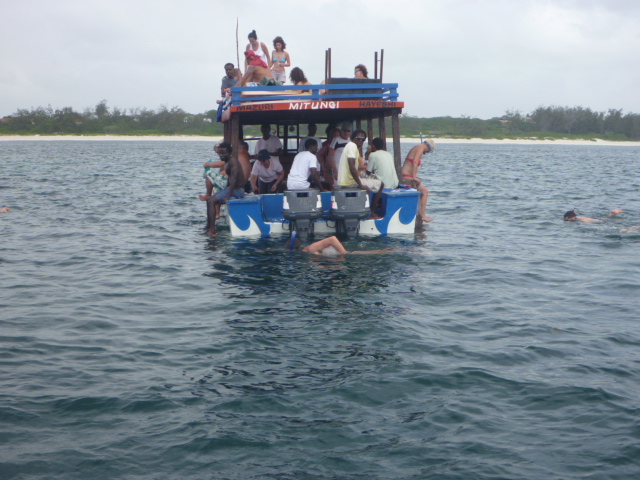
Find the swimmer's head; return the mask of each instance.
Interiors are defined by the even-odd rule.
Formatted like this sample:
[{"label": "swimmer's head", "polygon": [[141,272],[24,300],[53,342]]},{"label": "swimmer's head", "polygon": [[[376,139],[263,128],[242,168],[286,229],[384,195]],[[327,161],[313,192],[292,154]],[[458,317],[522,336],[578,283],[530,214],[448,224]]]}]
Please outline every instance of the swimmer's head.
[{"label": "swimmer's head", "polygon": [[299,250],[301,246],[301,241],[294,232],[291,237],[286,243],[285,246],[285,250]]},{"label": "swimmer's head", "polygon": [[574,209],[570,211],[567,211],[564,215],[564,221],[574,221],[577,219],[577,215]]}]

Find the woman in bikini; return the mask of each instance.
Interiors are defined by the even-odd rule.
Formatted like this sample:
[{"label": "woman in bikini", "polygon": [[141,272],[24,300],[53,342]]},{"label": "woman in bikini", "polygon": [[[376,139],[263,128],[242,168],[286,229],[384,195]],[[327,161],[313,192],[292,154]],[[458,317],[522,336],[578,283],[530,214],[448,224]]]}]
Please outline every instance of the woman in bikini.
[{"label": "woman in bikini", "polygon": [[417,175],[419,167],[422,163],[422,159],[423,155],[434,151],[435,147],[433,140],[426,140],[422,143],[412,148],[407,156],[402,168],[402,175],[401,182],[414,188],[421,193],[417,222],[420,224],[424,221],[429,222],[433,220],[428,217],[426,213],[429,191]]},{"label": "woman in bikini", "polygon": [[269,65],[272,71],[275,80],[281,82],[282,84],[286,83],[286,78],[285,67],[291,66],[289,53],[285,51],[286,45],[282,37],[278,36],[272,41],[275,49],[271,55],[271,61]]}]

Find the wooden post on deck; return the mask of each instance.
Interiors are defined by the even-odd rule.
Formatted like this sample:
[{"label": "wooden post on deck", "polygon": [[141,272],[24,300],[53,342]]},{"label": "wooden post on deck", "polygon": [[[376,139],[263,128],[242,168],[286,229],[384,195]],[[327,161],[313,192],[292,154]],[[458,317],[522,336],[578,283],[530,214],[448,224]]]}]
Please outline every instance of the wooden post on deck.
[{"label": "wooden post on deck", "polygon": [[384,114],[380,114],[379,119],[378,117],[379,127],[379,135],[383,142],[384,149],[387,150],[387,138],[386,125],[385,118]]},{"label": "wooden post on deck", "polygon": [[229,139],[225,139],[225,141],[230,142],[232,147],[232,154],[234,158],[238,158],[239,147],[241,135],[241,128],[239,115],[232,115],[230,122],[231,122],[230,134],[231,138]]},{"label": "wooden post on deck", "polygon": [[393,137],[394,159],[397,174],[399,179],[401,178],[402,163],[401,158],[400,128],[399,120],[399,116],[400,110],[395,108],[392,113],[392,131]]},{"label": "wooden post on deck", "polygon": [[378,79],[378,53],[377,50],[374,54],[374,79]]},{"label": "wooden post on deck", "polygon": [[223,141],[226,142],[230,142],[231,136],[231,122],[228,121],[223,123]]},{"label": "wooden post on deck", "polygon": [[369,145],[370,145],[373,138],[374,138],[373,117],[374,116],[368,116],[367,119],[367,137]]}]

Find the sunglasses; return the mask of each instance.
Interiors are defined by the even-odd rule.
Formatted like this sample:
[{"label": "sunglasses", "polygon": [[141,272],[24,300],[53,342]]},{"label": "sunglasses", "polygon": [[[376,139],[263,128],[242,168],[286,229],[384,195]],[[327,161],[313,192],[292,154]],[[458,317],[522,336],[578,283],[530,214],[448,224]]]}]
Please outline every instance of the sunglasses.
[{"label": "sunglasses", "polygon": [[363,141],[367,138],[365,137],[355,137],[355,140],[357,140]]}]

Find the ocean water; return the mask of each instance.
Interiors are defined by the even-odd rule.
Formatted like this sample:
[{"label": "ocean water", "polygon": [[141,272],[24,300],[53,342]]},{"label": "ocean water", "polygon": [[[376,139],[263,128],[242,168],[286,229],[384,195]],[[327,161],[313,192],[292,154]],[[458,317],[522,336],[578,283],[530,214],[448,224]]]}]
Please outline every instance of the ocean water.
[{"label": "ocean water", "polygon": [[[640,234],[621,231],[640,222],[640,148],[600,146],[441,144],[420,170],[431,191],[428,213],[436,220],[414,235],[346,241],[347,250],[392,249],[387,254],[323,258],[283,251],[283,238],[233,239],[225,229],[213,240],[202,235],[205,208],[196,195],[204,191],[201,163],[212,156],[209,142],[0,141],[0,205],[13,209],[0,217],[0,479],[368,479],[640,479]],[[626,212],[607,223],[586,225],[562,222],[562,213],[575,207],[580,215],[599,217],[618,207]]]}]

